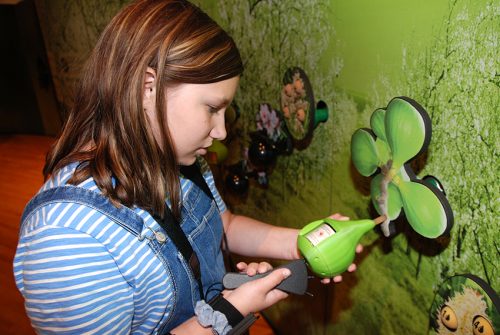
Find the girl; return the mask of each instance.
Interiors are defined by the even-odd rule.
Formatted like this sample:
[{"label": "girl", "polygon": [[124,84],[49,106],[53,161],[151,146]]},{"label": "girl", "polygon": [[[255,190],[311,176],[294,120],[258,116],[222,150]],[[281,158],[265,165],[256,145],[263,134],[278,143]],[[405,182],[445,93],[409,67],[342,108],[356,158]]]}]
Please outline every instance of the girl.
[{"label": "girl", "polygon": [[[14,262],[15,281],[25,300],[25,306],[34,328],[40,334],[224,334],[241,323],[245,316],[262,310],[287,297],[286,293],[274,288],[291,273],[282,268],[261,279],[245,284],[234,290],[224,290],[221,283],[224,272],[221,244],[224,231],[230,251],[241,255],[293,260],[299,258],[296,246],[297,230],[272,226],[249,218],[230,213],[216,190],[211,172],[202,157],[213,140],[225,138],[224,112],[234,97],[243,68],[239,53],[232,39],[211,19],[197,7],[184,0],[141,0],[131,3],[116,15],[105,29],[88,61],[78,88],[73,108],[59,138],[48,154],[44,171],[46,183],[27,206],[23,215],[18,247]],[[251,275],[271,270],[270,264],[264,263],[238,264],[238,269]]]}]

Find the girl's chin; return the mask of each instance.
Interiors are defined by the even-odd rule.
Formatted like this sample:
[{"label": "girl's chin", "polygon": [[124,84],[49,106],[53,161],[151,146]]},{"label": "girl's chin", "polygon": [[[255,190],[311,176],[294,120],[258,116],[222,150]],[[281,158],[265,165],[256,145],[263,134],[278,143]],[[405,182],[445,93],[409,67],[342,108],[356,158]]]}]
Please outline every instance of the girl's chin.
[{"label": "girl's chin", "polygon": [[186,156],[178,160],[178,164],[180,165],[187,166],[194,164],[196,161],[196,157],[197,159],[198,154],[191,156]]},{"label": "girl's chin", "polygon": [[196,151],[196,155],[203,156],[207,154],[207,150],[208,149],[203,148],[199,149]]},{"label": "girl's chin", "polygon": [[191,165],[195,163],[198,156],[204,156],[207,154],[208,150],[205,148],[200,148],[195,151],[190,153],[188,153],[179,158],[178,156],[178,164],[186,166]]}]

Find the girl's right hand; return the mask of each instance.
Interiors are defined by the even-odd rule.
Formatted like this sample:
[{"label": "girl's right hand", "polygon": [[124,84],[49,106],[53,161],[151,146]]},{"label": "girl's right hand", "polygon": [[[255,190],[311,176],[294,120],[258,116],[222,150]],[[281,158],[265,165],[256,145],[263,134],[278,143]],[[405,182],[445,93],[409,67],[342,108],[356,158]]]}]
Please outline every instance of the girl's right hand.
[{"label": "girl's right hand", "polygon": [[[282,281],[291,275],[290,269],[281,268],[271,272],[265,277],[248,282],[233,290],[224,290],[223,293],[224,298],[230,302],[235,308],[239,310],[242,315],[259,312],[288,297],[288,294],[276,288]],[[259,266],[258,273],[262,273],[269,271],[265,267]]]}]

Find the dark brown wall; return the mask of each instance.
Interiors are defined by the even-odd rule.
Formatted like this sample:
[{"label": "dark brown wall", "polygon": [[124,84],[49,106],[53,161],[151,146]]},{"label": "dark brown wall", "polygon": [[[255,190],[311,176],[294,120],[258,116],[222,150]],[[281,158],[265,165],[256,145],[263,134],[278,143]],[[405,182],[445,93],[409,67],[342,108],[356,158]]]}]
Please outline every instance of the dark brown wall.
[{"label": "dark brown wall", "polygon": [[0,5],[0,133],[18,133],[54,135],[59,130],[60,124],[59,110],[54,96],[52,82],[46,59],[46,55],[34,6],[31,0],[25,0],[16,5]]}]

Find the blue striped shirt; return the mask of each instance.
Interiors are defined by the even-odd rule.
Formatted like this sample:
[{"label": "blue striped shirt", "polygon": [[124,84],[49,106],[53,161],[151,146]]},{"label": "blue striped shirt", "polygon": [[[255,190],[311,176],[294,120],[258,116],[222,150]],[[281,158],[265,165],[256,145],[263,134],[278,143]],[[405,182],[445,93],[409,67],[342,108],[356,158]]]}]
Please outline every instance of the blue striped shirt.
[{"label": "blue striped shirt", "polygon": [[[25,223],[20,232],[20,237],[14,261],[14,273],[16,284],[25,299],[25,308],[33,326],[39,334],[156,334],[163,321],[167,319],[172,309],[172,290],[171,279],[159,260],[148,246],[147,239],[152,239],[161,228],[149,213],[139,208],[132,208],[145,221],[139,239],[101,213],[89,207],[73,203],[53,203],[38,209]],[[76,164],[72,164],[59,171],[43,185],[40,192],[66,183],[76,169]],[[203,175],[213,194],[221,213],[227,209],[216,189],[212,173],[204,160],[200,159]],[[181,195],[183,199],[194,185],[190,180],[181,178]],[[92,177],[77,186],[100,192]]]}]

